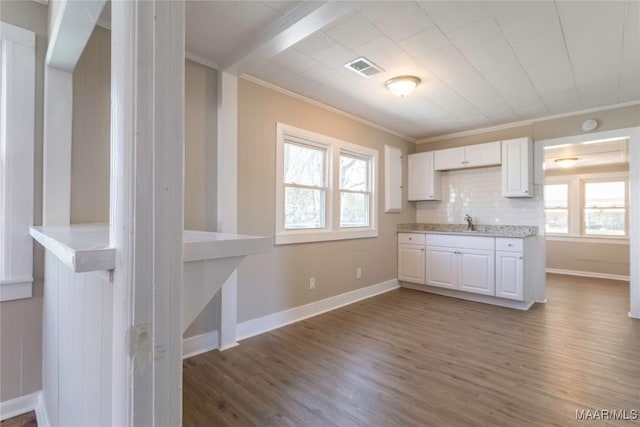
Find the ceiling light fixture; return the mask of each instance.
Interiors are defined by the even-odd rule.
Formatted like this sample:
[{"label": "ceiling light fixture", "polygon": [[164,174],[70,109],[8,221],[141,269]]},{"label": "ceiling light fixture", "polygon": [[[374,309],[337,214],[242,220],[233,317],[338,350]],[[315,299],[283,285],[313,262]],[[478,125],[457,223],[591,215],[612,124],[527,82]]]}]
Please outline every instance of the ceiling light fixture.
[{"label": "ceiling light fixture", "polygon": [[573,157],[569,157],[571,158],[560,158],[555,160],[555,162],[559,167],[564,168],[570,168],[574,166],[577,162],[579,158]]},{"label": "ceiling light fixture", "polygon": [[386,88],[394,95],[398,97],[402,98],[406,96],[412,92],[418,85],[421,81],[418,77],[412,76],[400,76],[389,79],[385,83]]}]

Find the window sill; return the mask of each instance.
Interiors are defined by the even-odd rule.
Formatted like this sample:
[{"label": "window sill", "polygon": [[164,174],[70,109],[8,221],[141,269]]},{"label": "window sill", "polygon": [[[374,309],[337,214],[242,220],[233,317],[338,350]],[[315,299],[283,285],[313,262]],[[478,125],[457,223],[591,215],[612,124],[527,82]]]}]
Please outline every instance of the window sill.
[{"label": "window sill", "polygon": [[378,229],[363,229],[361,230],[325,231],[301,232],[292,232],[276,234],[275,239],[275,245],[279,245],[314,242],[334,241],[367,238],[373,238],[378,236]]},{"label": "window sill", "polygon": [[573,242],[578,243],[589,243],[608,244],[629,245],[629,237],[597,237],[591,236],[587,237],[579,236],[565,236],[549,234],[546,234],[545,238],[549,241]]}]

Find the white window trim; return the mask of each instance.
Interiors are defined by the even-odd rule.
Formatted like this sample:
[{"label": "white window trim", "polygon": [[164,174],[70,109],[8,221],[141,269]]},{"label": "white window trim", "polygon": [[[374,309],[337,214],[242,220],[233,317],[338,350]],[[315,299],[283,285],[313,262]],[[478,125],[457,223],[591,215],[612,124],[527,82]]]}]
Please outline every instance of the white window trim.
[{"label": "white window trim", "polygon": [[622,236],[602,235],[588,235],[583,233],[584,228],[582,215],[584,191],[584,182],[608,181],[625,180],[628,188],[629,184],[629,175],[627,171],[622,171],[618,172],[610,172],[567,175],[556,175],[544,178],[544,185],[551,184],[568,184],[569,188],[568,213],[569,229],[569,233],[545,233],[548,240],[590,243],[629,244],[629,230],[630,224],[628,191],[627,194],[627,208],[625,226],[626,224],[626,235]]},{"label": "white window trim", "polygon": [[34,152],[35,76],[35,33],[0,21],[0,64],[1,70],[0,93],[0,155],[3,160],[0,177],[0,302],[31,297],[33,277],[33,242],[29,234],[29,228],[33,223]]},{"label": "white window trim", "polygon": [[[365,147],[281,123],[276,124],[276,168],[275,245],[378,237],[378,193],[377,189],[378,169],[378,150]],[[285,135],[306,141],[311,145],[322,147],[327,150],[328,173],[327,182],[327,197],[325,207],[326,212],[324,229],[286,230],[284,226],[284,155]],[[356,155],[370,159],[370,202],[369,211],[370,225],[366,227],[340,227],[340,216],[339,157],[342,152],[346,154]]]}]

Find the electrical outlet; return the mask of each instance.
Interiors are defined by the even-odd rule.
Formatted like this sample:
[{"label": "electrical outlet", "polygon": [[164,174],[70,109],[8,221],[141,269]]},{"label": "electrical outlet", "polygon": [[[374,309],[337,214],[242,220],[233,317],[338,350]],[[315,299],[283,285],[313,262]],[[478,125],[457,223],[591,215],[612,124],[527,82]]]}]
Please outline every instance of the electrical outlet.
[{"label": "electrical outlet", "polygon": [[356,279],[361,279],[362,277],[362,268],[360,267],[359,266],[356,270]]},{"label": "electrical outlet", "polygon": [[316,281],[315,277],[311,277],[310,279],[309,277],[309,288],[310,290],[314,290],[316,287]]}]

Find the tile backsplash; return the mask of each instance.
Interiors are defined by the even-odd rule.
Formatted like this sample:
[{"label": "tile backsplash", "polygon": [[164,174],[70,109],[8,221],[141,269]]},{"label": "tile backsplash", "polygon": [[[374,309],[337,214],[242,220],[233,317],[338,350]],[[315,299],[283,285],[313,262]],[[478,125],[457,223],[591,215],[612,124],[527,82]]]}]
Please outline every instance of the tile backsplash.
[{"label": "tile backsplash", "polygon": [[442,181],[443,189],[441,201],[430,201],[416,202],[417,213],[416,222],[425,223],[462,224],[466,213],[470,214],[476,224],[523,225],[539,225],[540,205],[542,201],[540,194],[541,190],[538,185],[534,190],[535,197],[529,198],[503,198],[501,187],[501,169],[499,165],[495,167],[458,170],[442,172]]}]

